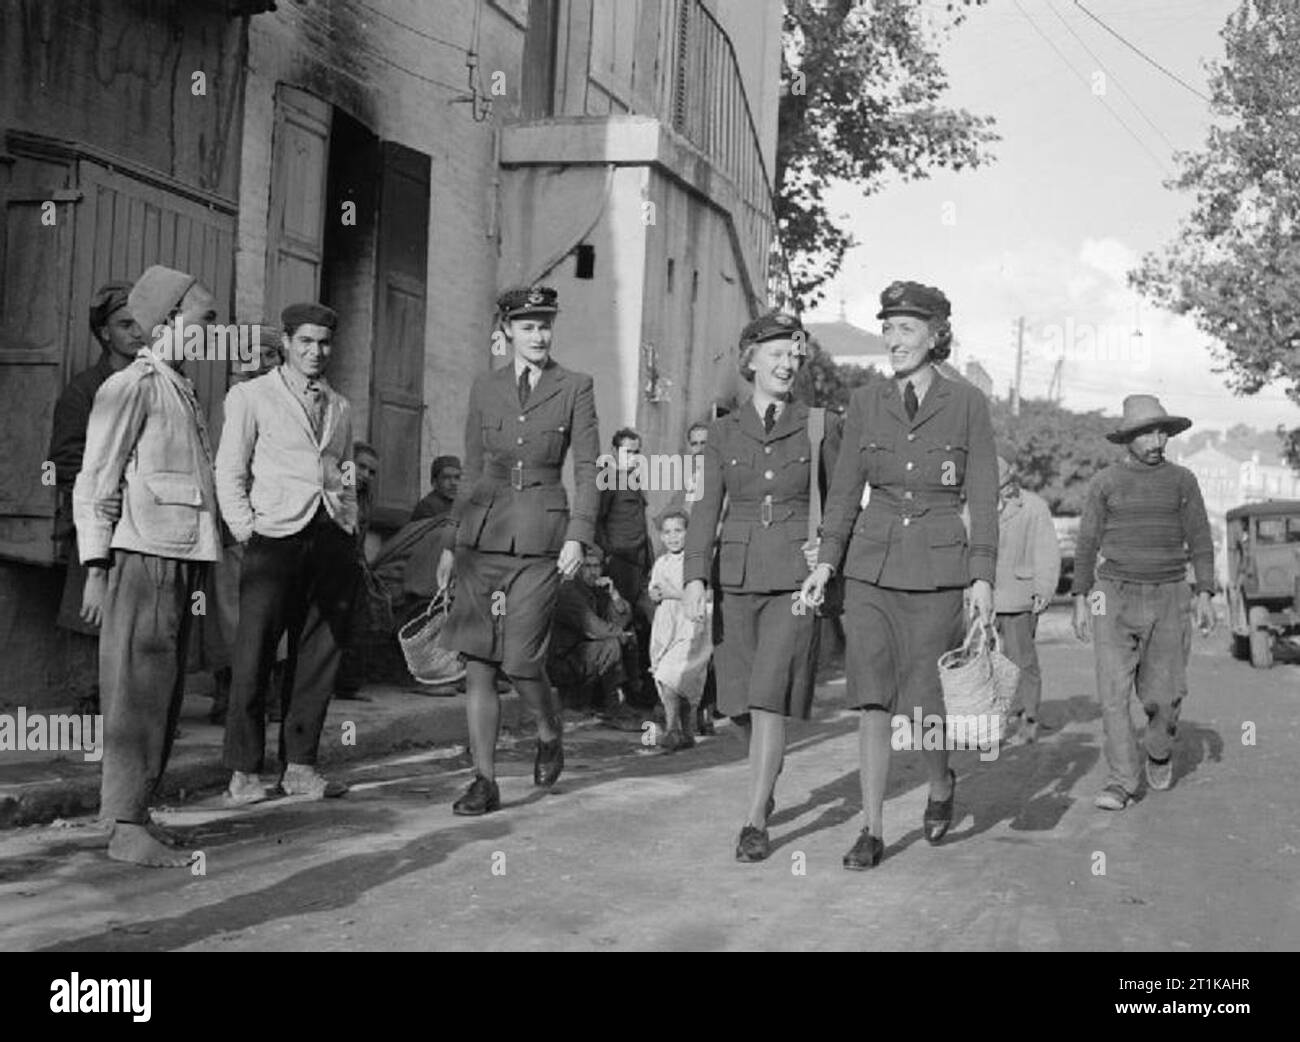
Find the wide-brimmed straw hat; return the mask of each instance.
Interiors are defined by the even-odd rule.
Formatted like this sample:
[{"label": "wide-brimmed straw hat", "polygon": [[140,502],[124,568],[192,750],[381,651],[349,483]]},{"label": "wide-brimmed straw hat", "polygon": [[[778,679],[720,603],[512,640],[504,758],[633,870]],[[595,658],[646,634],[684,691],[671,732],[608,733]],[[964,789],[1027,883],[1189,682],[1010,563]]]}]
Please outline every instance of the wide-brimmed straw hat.
[{"label": "wide-brimmed straw hat", "polygon": [[1171,436],[1179,434],[1193,425],[1189,418],[1169,415],[1155,395],[1130,395],[1124,399],[1122,421],[1117,429],[1105,436],[1113,443],[1125,443],[1142,432],[1154,429],[1163,429]]}]

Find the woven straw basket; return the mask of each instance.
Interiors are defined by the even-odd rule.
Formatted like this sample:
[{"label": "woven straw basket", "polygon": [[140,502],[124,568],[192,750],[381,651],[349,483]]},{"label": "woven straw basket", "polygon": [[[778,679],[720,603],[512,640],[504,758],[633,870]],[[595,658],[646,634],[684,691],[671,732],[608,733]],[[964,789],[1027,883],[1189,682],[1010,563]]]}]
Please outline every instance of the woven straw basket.
[{"label": "woven straw basket", "polygon": [[439,646],[439,637],[450,611],[453,590],[449,587],[439,591],[426,607],[425,612],[410,619],[398,632],[398,640],[412,676],[419,683],[431,685],[453,684],[465,676],[466,670],[457,652]]},{"label": "woven straw basket", "polygon": [[981,736],[993,741],[1000,740],[1005,730],[1008,712],[1014,699],[1019,677],[1019,667],[1002,652],[1001,641],[995,626],[990,626],[978,617],[971,623],[962,646],[944,653],[938,660],[939,674],[943,691],[950,734],[953,719],[959,717],[982,717]]}]

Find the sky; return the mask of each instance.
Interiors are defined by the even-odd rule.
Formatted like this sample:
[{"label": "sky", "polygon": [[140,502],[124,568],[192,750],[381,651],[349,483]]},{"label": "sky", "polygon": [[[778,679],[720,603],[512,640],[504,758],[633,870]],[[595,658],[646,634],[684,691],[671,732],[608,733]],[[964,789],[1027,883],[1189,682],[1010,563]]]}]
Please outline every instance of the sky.
[{"label": "sky", "polygon": [[[1063,404],[1118,415],[1124,395],[1156,393],[1168,410],[1207,427],[1300,425],[1300,410],[1275,386],[1247,399],[1230,394],[1209,351],[1209,341],[1189,320],[1161,311],[1126,287],[1126,274],[1144,255],[1173,240],[1191,200],[1162,186],[1176,171],[1173,152],[1201,149],[1212,117],[1206,102],[1150,65],[1086,16],[1072,0],[991,0],[946,37],[939,50],[951,84],[944,104],[997,118],[996,162],[974,171],[939,172],[925,182],[894,182],[867,199],[851,185],[838,186],[828,195],[831,214],[842,215],[858,241],[820,306],[804,317],[810,321],[834,320],[842,307],[849,322],[876,331],[879,292],[894,279],[912,279],[941,287],[952,301],[960,364],[977,358],[991,374],[997,395],[1005,396],[1015,373],[1015,324],[1022,315],[1026,324],[1021,390],[1024,397],[1046,396],[1057,358],[1064,356]],[[1237,0],[1084,0],[1085,7],[1198,92],[1209,95],[1206,63],[1224,56],[1220,31]]]}]

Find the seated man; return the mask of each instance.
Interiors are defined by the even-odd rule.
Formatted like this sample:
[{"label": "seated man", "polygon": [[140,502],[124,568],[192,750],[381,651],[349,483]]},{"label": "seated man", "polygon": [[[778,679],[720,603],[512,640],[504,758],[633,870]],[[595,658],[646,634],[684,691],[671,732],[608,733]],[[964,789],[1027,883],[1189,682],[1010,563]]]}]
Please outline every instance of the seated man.
[{"label": "seated man", "polygon": [[562,704],[567,708],[583,709],[591,705],[592,688],[598,686],[600,693],[599,708],[603,716],[619,716],[621,708],[621,689],[626,677],[625,652],[635,654],[636,636],[632,629],[632,608],[619,594],[610,578],[602,574],[604,555],[598,546],[588,548],[581,568],[573,580],[561,584],[553,621],[547,669],[551,682],[558,688]]},{"label": "seated man", "polygon": [[440,517],[448,513],[451,509],[458,493],[462,470],[460,459],[456,456],[444,455],[436,458],[432,463],[431,472],[432,491],[417,503],[410,522]]}]

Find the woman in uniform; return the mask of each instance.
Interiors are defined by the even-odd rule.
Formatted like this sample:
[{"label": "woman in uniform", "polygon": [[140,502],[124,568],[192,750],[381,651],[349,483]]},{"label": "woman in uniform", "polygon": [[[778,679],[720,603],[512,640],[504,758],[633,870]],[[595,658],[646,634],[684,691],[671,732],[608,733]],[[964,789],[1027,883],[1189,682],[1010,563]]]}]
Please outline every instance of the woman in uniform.
[{"label": "woman in uniform", "polygon": [[[701,496],[692,510],[685,551],[683,608],[692,619],[703,620],[716,534],[723,632],[714,657],[719,709],[744,727],[749,745],[750,783],[748,815],[740,835],[735,857],[744,862],[762,861],[771,852],[766,824],[774,809],[774,785],[783,763],[787,718],[808,719],[813,699],[817,625],[816,614],[799,601],[799,591],[817,557],[816,544],[808,541],[811,446],[808,430],[809,407],[789,399],[793,383],[804,360],[804,331],[796,317],[775,311],[752,321],[741,334],[739,364],[742,377],[755,385],[751,400],[710,425],[704,456]],[[822,446],[823,475],[830,475],[838,442],[837,419]]]},{"label": "woman in uniform", "polygon": [[[882,293],[883,335],[891,357],[893,378],[854,391],[845,424],[844,439],[828,498],[820,560],[803,586],[804,598],[817,604],[831,575],[840,567],[845,578],[843,621],[847,639],[846,664],[849,704],[860,710],[860,773],[865,827],[843,861],[845,868],[866,869],[878,863],[883,853],[883,810],[891,746],[891,718],[897,713],[911,716],[918,705],[926,717],[945,715],[937,664],[940,654],[961,643],[964,634],[963,595],[969,586],[971,610],[990,624],[998,535],[996,458],[988,405],[974,385],[945,378],[933,365],[949,356],[951,337],[949,301],[939,290],[912,282],[895,282]],[[922,827],[928,842],[937,843],[952,824],[956,778],[945,750],[924,751],[930,786]],[[969,508],[969,537],[960,515],[964,499]],[[920,745],[921,734],[912,735],[913,748]]]},{"label": "woman in uniform", "polygon": [[[444,587],[454,572],[457,584],[451,613],[443,633],[443,645],[465,656],[470,741],[476,774],[471,786],[452,807],[458,815],[479,815],[498,809],[500,799],[493,766],[501,712],[495,680],[498,670],[507,677],[537,718],[539,736],[533,774],[537,786],[553,786],[563,768],[562,725],[545,670],[552,616],[561,579],[571,579],[583,561],[583,545],[592,543],[598,502],[596,471],[599,440],[591,376],[565,369],[551,359],[553,318],[558,311],[556,291],[546,287],[507,290],[498,300],[498,330],[512,354],[512,364],[475,377],[466,422],[464,474],[449,518],[456,527],[455,550],[444,550],[438,568],[438,585]],[[572,446],[575,494],[571,509],[560,472]]]}]

